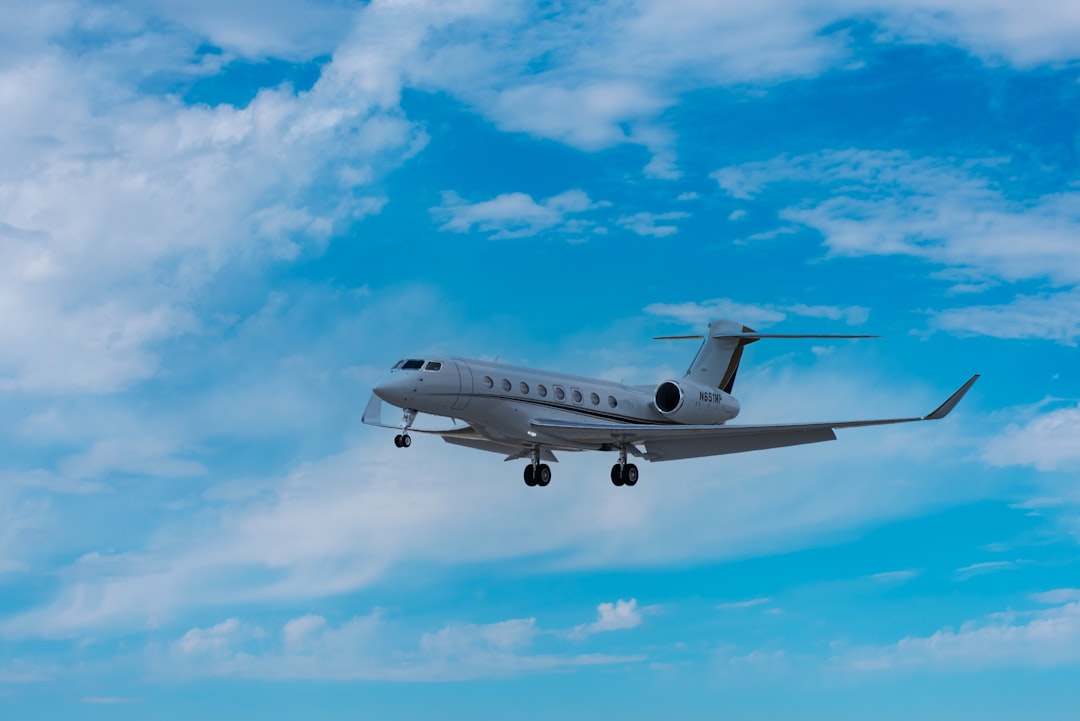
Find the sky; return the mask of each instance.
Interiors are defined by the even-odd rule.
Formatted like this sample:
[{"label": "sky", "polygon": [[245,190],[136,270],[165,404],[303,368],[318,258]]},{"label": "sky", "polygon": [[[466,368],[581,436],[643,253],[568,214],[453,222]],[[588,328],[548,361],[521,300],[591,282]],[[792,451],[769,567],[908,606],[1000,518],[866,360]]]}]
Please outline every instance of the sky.
[{"label": "sky", "polygon": [[[0,530],[0,715],[5,719],[580,718],[1073,719],[1080,694],[1080,15],[1069,0],[863,0],[520,2],[480,0],[0,2]],[[983,378],[944,422],[840,431],[837,443],[642,466],[636,488],[614,488],[607,477],[613,454],[561,454],[549,488],[525,488],[520,464],[418,435],[407,452],[360,418],[372,387],[399,357],[450,353],[646,385],[682,375],[696,347],[651,337],[699,332],[711,318],[729,318],[770,333],[877,333],[877,341],[763,341],[747,349],[735,388],[746,424],[925,415],[975,372]]]}]

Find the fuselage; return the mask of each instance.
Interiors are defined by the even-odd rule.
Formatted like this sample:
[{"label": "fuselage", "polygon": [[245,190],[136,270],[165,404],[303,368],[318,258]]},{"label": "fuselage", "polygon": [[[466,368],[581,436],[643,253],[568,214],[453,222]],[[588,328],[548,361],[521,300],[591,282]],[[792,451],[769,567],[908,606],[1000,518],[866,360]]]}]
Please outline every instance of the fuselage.
[{"label": "fuselage", "polygon": [[[373,391],[384,401],[398,407],[462,420],[488,439],[501,443],[582,450],[580,446],[568,447],[557,438],[549,437],[529,425],[534,419],[637,424],[679,424],[668,414],[661,413],[655,404],[655,386],[631,386],[615,382],[474,359],[427,356],[400,361]],[[707,405],[721,423],[735,417],[739,410],[737,400],[718,391],[688,394],[682,403]]]}]

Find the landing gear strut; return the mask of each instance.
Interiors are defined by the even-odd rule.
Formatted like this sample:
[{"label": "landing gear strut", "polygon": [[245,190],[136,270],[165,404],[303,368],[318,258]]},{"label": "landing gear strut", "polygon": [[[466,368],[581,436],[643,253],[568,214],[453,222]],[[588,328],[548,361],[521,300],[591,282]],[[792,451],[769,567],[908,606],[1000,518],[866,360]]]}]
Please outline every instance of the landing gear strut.
[{"label": "landing gear strut", "polygon": [[402,423],[402,433],[395,436],[394,442],[396,447],[401,448],[407,448],[411,446],[412,441],[408,431],[416,416],[418,411],[411,409],[404,409]]},{"label": "landing gear strut", "polygon": [[624,446],[619,448],[619,462],[612,466],[611,473],[611,481],[616,486],[633,486],[637,483],[639,476],[638,468],[635,464],[627,463],[627,448]]},{"label": "landing gear strut", "polygon": [[531,463],[524,470],[524,480],[527,486],[548,486],[551,480],[551,471],[549,465],[540,463],[540,452],[538,447],[531,450]]}]

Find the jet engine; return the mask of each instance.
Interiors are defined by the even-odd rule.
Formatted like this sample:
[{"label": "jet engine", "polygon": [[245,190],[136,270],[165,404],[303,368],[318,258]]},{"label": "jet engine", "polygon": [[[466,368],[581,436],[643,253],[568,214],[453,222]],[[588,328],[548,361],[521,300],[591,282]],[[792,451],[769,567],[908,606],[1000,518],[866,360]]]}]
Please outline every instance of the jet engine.
[{"label": "jet engine", "polygon": [[665,417],[682,424],[700,425],[717,424],[734,418],[739,413],[739,405],[735,398],[719,389],[702,387],[684,380],[680,381],[669,380],[661,383],[657,386],[654,396],[654,406]]}]

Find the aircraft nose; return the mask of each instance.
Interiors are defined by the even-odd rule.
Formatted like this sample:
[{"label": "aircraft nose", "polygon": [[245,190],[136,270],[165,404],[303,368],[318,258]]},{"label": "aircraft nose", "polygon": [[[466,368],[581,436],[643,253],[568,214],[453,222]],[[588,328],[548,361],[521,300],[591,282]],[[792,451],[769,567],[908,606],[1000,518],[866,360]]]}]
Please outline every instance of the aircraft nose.
[{"label": "aircraft nose", "polygon": [[391,404],[400,406],[404,401],[406,388],[407,378],[403,378],[399,375],[391,375],[385,378],[372,389],[374,394],[386,402]]}]

